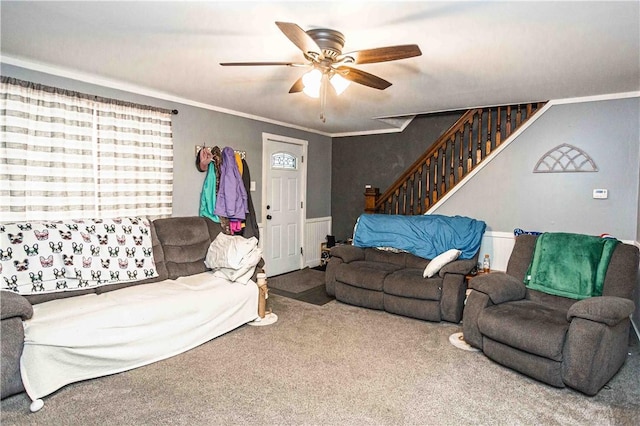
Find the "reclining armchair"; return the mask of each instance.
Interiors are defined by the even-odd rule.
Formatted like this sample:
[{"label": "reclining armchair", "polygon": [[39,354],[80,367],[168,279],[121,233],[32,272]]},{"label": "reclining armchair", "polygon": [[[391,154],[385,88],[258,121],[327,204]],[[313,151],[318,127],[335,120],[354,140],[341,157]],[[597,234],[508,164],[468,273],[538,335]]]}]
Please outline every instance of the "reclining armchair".
[{"label": "reclining armchair", "polygon": [[604,279],[602,295],[577,300],[529,289],[523,282],[534,254],[537,236],[519,235],[516,240],[506,271],[477,276],[470,281],[470,290],[463,316],[463,332],[466,342],[482,351],[489,358],[512,369],[555,387],[570,387],[588,395],[595,395],[618,371],[625,361],[629,345],[630,316],[634,309],[632,295],[638,281],[639,252],[637,247],[620,243],[613,250]]},{"label": "reclining armchair", "polygon": [[26,320],[32,317],[33,311],[32,305],[23,297],[17,294],[7,290],[2,290],[0,297],[0,311],[1,327],[0,334],[2,338],[1,350],[0,399],[22,392],[24,389],[20,371],[20,358],[23,350],[24,336],[23,320]]}]

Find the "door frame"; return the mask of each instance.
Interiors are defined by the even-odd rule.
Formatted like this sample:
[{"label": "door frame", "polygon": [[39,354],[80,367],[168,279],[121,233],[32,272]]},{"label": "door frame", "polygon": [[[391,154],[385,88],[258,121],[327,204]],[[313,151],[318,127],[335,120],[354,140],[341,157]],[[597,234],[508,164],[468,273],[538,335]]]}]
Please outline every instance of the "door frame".
[{"label": "door frame", "polygon": [[[301,173],[299,191],[300,191],[299,198],[303,204],[299,216],[298,241],[300,241],[301,249],[305,246],[304,231],[306,220],[306,214],[307,202],[306,198],[307,190],[307,185],[308,141],[264,132],[262,134],[262,145],[263,149],[262,156],[262,177],[261,216],[264,224],[263,229],[264,240],[261,245],[263,249],[269,246],[270,237],[266,219],[267,211],[266,207],[267,203],[267,184],[269,181],[269,174],[271,166],[268,152],[268,148],[271,141],[276,142],[294,144],[302,147],[302,159],[299,169]],[[306,253],[302,250],[300,259],[299,270],[304,267]],[[265,257],[265,270],[268,271],[268,265]]]}]

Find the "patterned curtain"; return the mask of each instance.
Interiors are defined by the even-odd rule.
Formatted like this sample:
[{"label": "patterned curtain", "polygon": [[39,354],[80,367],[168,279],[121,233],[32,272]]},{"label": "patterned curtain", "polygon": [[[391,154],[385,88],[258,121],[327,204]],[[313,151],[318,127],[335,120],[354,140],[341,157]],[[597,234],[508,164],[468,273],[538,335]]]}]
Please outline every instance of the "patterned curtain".
[{"label": "patterned curtain", "polygon": [[0,91],[0,221],[17,221],[92,218],[108,218],[120,216],[144,216],[159,217],[170,216],[172,211],[173,150],[170,111],[105,99],[10,78],[2,77]]}]

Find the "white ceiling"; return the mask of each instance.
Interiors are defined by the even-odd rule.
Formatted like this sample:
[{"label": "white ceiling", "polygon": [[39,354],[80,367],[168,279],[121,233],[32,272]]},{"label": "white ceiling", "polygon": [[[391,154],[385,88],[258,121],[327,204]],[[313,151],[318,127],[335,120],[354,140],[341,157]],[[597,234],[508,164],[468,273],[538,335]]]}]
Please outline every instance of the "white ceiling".
[{"label": "white ceiling", "polygon": [[[403,124],[402,116],[481,106],[640,91],[640,2],[459,2],[403,1],[383,2],[360,1],[268,2],[16,2],[3,0],[0,4],[2,62],[58,73],[119,88],[135,87],[135,91],[331,135],[389,131]],[[289,67],[221,67],[218,62],[265,61],[303,61],[302,54],[275,25],[275,21],[295,22],[304,29],[323,27],[339,30],[347,37],[343,52],[400,44],[419,44],[423,56],[392,62],[357,66],[394,84],[383,92],[353,83],[342,96],[329,95],[326,124],[319,120],[319,102],[301,93],[287,94],[290,87],[305,69]],[[381,117],[401,117],[393,120],[375,120]]]}]

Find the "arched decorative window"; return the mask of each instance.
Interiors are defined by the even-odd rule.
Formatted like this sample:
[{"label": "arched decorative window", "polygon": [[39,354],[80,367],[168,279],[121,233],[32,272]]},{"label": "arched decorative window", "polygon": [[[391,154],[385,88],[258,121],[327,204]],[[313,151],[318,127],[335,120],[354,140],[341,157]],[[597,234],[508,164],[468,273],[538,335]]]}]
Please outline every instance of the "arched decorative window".
[{"label": "arched decorative window", "polygon": [[296,156],[286,152],[276,152],[271,155],[271,168],[274,169],[292,170],[296,170],[298,166],[298,162]]},{"label": "arched decorative window", "polygon": [[581,149],[569,144],[563,143],[548,151],[539,159],[533,170],[534,173],[553,173],[576,172],[597,172],[598,169],[595,163],[589,155]]}]

